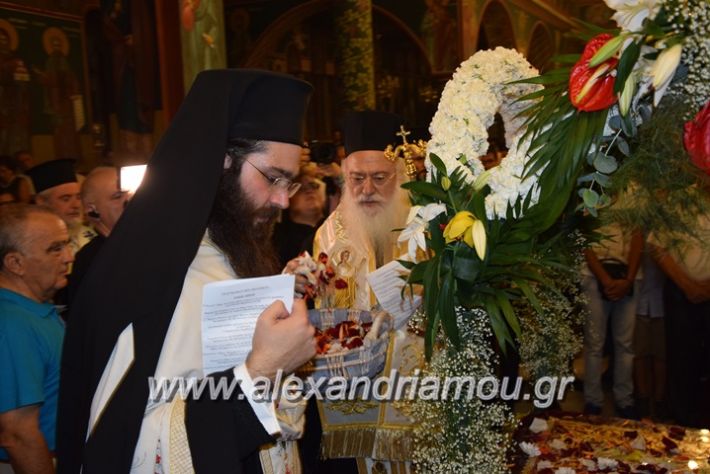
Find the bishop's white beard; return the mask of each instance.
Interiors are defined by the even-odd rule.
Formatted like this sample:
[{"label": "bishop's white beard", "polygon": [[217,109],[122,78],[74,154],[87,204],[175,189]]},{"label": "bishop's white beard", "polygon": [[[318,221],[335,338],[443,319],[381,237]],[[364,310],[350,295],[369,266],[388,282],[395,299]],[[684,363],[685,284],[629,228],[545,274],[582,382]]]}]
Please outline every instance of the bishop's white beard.
[{"label": "bishop's white beard", "polygon": [[376,266],[379,267],[399,256],[393,254],[399,232],[406,225],[406,221],[410,208],[410,204],[407,191],[398,187],[391,199],[387,201],[379,194],[367,198],[367,200],[376,200],[382,203],[375,214],[368,214],[363,208],[358,201],[366,200],[364,196],[354,197],[346,184],[339,208],[344,226],[350,240],[355,243],[362,243],[364,247],[372,250],[376,258]]}]

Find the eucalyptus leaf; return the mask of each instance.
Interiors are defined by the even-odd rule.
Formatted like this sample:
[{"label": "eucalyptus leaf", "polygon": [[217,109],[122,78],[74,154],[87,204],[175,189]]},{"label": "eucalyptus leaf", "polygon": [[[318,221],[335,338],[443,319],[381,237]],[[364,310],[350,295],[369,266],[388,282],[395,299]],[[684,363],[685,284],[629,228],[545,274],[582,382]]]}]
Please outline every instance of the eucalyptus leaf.
[{"label": "eucalyptus leaf", "polygon": [[605,174],[599,172],[595,172],[593,175],[594,179],[599,185],[603,187],[607,187],[611,184],[611,180],[609,176]]},{"label": "eucalyptus leaf", "polygon": [[609,120],[609,127],[614,130],[616,131],[620,130],[622,126],[621,123],[621,117],[618,115],[613,115]]},{"label": "eucalyptus leaf", "polygon": [[599,196],[597,192],[591,189],[585,188],[582,192],[582,196],[584,203],[587,208],[595,208],[599,201]]},{"label": "eucalyptus leaf", "polygon": [[588,174],[584,175],[579,178],[578,177],[577,183],[578,185],[586,183],[590,183],[594,181],[595,181],[597,172],[593,172]]},{"label": "eucalyptus leaf", "polygon": [[595,158],[593,165],[595,169],[601,173],[608,174],[613,173],[618,167],[616,160],[613,156],[602,154],[604,153],[598,153]]},{"label": "eucalyptus leaf", "polygon": [[630,156],[631,152],[628,144],[623,138],[619,137],[616,142],[616,145],[620,152],[626,156]]}]

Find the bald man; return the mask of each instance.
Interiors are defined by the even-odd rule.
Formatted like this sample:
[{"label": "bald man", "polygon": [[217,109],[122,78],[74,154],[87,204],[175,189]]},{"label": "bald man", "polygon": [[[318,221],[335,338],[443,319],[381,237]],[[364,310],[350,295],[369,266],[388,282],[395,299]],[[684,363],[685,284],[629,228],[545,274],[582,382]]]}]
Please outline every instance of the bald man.
[{"label": "bald man", "polygon": [[67,290],[67,301],[70,307],[80,284],[91,264],[122,214],[128,202],[129,194],[119,188],[117,167],[100,166],[91,171],[81,185],[81,199],[85,215],[98,234],[77,253]]},{"label": "bald man", "polygon": [[119,188],[117,167],[100,166],[91,171],[82,184],[81,191],[81,199],[84,211],[89,221],[100,236],[107,237],[122,214],[128,200],[128,193]]}]

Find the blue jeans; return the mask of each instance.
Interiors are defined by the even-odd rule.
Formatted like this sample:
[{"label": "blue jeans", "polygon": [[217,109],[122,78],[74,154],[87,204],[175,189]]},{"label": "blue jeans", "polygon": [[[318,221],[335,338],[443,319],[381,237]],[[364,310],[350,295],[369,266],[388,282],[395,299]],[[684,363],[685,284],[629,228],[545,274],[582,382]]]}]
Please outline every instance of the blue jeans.
[{"label": "blue jeans", "polygon": [[633,296],[627,296],[620,300],[612,302],[603,299],[595,277],[586,275],[582,281],[583,289],[588,299],[588,313],[586,317],[584,331],[585,374],[584,381],[584,394],[585,402],[599,407],[603,406],[604,398],[601,382],[603,353],[607,331],[607,324],[610,318],[614,347],[614,357],[613,392],[616,405],[622,409],[633,405],[633,343],[636,307],[639,291],[638,281],[635,282]]}]

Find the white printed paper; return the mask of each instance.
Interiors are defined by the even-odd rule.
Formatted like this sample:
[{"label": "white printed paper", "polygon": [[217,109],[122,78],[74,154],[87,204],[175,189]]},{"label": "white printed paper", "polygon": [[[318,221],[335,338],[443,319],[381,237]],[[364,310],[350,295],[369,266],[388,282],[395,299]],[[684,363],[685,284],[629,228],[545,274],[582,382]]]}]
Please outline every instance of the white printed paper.
[{"label": "white printed paper", "polygon": [[282,300],[289,313],[293,306],[295,275],[276,275],[276,276],[231,280],[210,283],[204,286],[202,304],[202,345],[204,374],[209,374],[227,369],[239,365],[245,361],[251,349],[253,335],[257,318],[267,307],[277,300]]},{"label": "white printed paper", "polygon": [[369,284],[382,308],[390,314],[394,319],[394,328],[399,329],[403,327],[409,318],[420,305],[422,298],[418,295],[411,295],[409,289],[405,290],[403,299],[402,290],[406,283],[400,276],[408,274],[408,270],[396,260],[393,261],[375,270],[367,275],[367,279]]}]

